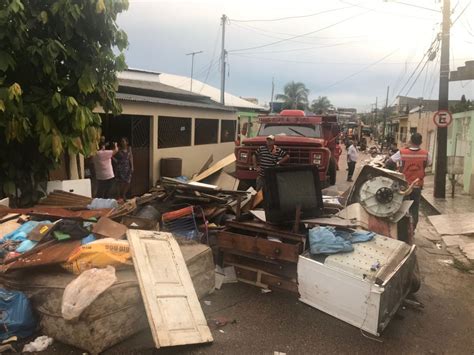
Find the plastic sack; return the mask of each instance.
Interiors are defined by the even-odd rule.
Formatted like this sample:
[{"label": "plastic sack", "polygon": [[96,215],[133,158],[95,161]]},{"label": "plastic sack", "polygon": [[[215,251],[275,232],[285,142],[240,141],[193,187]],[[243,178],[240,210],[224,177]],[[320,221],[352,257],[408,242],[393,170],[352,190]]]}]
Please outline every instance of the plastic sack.
[{"label": "plastic sack", "polygon": [[117,201],[114,199],[110,199],[94,198],[90,204],[86,207],[90,210],[100,209],[111,208],[116,208],[119,206]]},{"label": "plastic sack", "polygon": [[0,323],[3,325],[0,328],[0,340],[4,340],[16,335],[19,338],[24,338],[32,335],[36,327],[36,321],[33,315],[30,303],[28,299],[24,293],[17,291],[10,291],[0,288]]},{"label": "plastic sack", "polygon": [[66,286],[63,294],[61,311],[62,315],[65,320],[77,320],[81,314],[95,299],[112,285],[117,279],[115,273],[115,268],[111,266],[108,266],[104,269],[93,268],[84,272],[74,280]]},{"label": "plastic sack", "polygon": [[47,336],[41,336],[39,337],[38,337],[33,341],[25,345],[22,351],[23,353],[26,352],[38,352],[45,351],[53,342],[53,338],[51,338]]},{"label": "plastic sack", "polygon": [[84,271],[94,268],[104,268],[109,265],[116,267],[133,265],[128,240],[117,240],[110,238],[105,238],[86,244],[80,246],[69,258],[66,262],[62,264],[62,267],[75,274],[79,274]]}]

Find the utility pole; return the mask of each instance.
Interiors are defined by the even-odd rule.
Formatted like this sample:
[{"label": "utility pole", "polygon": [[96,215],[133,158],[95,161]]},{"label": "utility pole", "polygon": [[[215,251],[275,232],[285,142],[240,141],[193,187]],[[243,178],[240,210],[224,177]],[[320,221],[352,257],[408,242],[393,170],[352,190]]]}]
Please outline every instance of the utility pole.
[{"label": "utility pole", "polygon": [[197,54],[203,53],[203,51],[199,51],[195,52],[187,53],[186,56],[187,56],[191,55],[192,59],[191,68],[191,75],[190,90],[192,93],[193,77],[194,60],[194,56]]},{"label": "utility pole", "polygon": [[386,129],[386,123],[388,111],[388,105],[389,89],[389,85],[387,88],[386,99],[386,101],[383,116],[383,123],[382,148],[385,141],[386,135],[385,131]]},{"label": "utility pole", "polygon": [[221,53],[221,90],[220,103],[224,105],[225,103],[224,97],[225,89],[225,58],[226,54],[225,45],[225,26],[227,21],[227,17],[224,13],[221,18],[222,32]]},{"label": "utility pole", "polygon": [[273,113],[273,105],[274,89],[274,79],[272,76],[272,87],[271,94],[270,109],[270,113]]},{"label": "utility pole", "polygon": [[[440,63],[440,74],[439,93],[438,110],[449,110],[449,61],[450,39],[450,0],[444,0],[443,5],[443,14]],[[434,198],[445,198],[447,165],[447,127],[437,127],[437,143],[436,160],[434,186]]]},{"label": "utility pole", "polygon": [[374,128],[374,134],[376,134],[378,139],[378,126],[377,122],[378,116],[378,97],[376,97],[375,107],[375,111]]}]

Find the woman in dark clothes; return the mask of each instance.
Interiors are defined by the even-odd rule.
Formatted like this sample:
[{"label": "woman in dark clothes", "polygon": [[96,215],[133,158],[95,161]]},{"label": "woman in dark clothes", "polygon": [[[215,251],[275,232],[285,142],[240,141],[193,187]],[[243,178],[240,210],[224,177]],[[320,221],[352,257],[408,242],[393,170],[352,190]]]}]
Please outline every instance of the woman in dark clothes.
[{"label": "woman in dark clothes", "polygon": [[133,158],[131,148],[129,145],[128,139],[124,137],[120,141],[120,148],[114,157],[116,165],[116,179],[118,183],[119,189],[119,198],[126,199],[130,186],[132,176],[134,168],[133,165]]}]

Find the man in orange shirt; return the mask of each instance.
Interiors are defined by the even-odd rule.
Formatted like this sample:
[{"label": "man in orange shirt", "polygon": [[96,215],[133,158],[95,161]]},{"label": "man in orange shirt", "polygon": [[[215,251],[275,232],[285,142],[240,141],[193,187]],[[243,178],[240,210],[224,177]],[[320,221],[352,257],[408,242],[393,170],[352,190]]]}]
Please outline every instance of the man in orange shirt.
[{"label": "man in orange shirt", "polygon": [[425,168],[432,163],[429,152],[420,148],[422,141],[422,136],[418,133],[414,133],[410,139],[410,144],[408,148],[403,148],[401,149],[390,157],[386,164],[395,163],[399,163],[399,171],[403,173],[408,183],[411,184],[418,179],[418,181],[415,185],[412,192],[408,198],[414,201],[410,208],[410,212],[412,215],[414,223],[413,224],[415,229],[417,225],[419,217],[419,207],[421,195],[425,174]]}]

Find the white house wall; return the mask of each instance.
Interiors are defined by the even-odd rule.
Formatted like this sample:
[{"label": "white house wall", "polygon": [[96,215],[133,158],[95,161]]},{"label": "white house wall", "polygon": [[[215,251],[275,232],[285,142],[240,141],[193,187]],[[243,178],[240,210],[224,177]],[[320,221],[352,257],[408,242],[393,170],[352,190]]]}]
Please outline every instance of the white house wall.
[{"label": "white house wall", "polygon": [[[139,115],[150,116],[152,120],[150,132],[150,184],[154,184],[159,178],[159,171],[160,159],[172,157],[181,158],[183,162],[182,169],[183,176],[191,176],[197,172],[208,159],[212,153],[215,162],[234,152],[235,142],[200,145],[194,145],[194,130],[196,118],[237,120],[237,112],[232,112],[188,107],[184,107],[149,103],[126,101],[121,101],[123,115]],[[168,148],[158,148],[158,116],[168,116],[175,117],[192,118],[191,139],[191,146]],[[221,125],[219,121],[218,134],[218,142],[220,142],[220,131]]]}]

